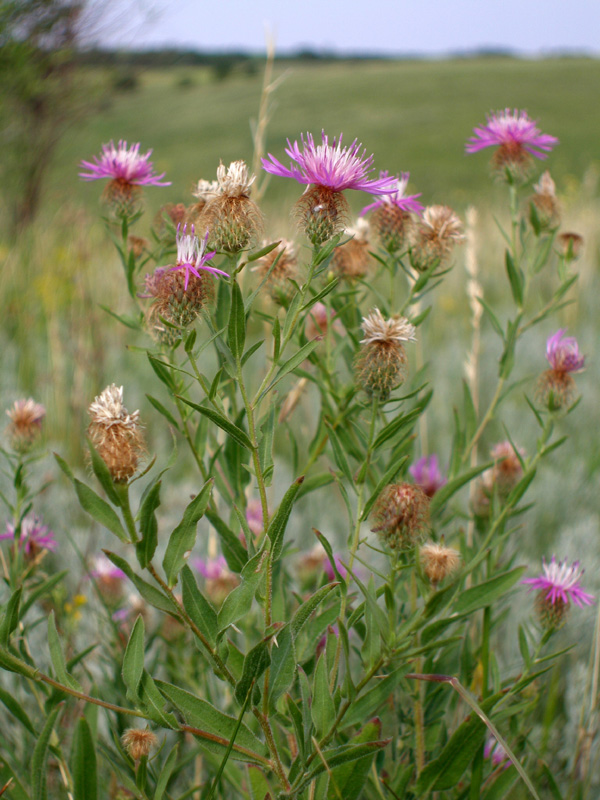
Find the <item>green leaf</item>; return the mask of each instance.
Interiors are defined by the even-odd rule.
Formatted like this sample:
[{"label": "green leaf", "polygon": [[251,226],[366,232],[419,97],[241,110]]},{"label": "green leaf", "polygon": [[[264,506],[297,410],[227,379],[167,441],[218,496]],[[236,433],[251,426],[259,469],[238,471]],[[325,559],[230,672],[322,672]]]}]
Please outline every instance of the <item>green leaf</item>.
[{"label": "green leaf", "polygon": [[[329,790],[327,796],[328,800],[337,800],[341,798],[345,800],[357,800],[365,787],[367,776],[377,751],[373,751],[367,755],[334,768],[331,773]],[[382,724],[378,718],[369,722],[350,740],[350,744],[360,744],[380,740]]]},{"label": "green leaf", "polygon": [[521,308],[523,301],[523,289],[524,279],[522,271],[516,266],[509,250],[505,250],[505,261],[506,269],[510,284],[513,298],[518,307]]},{"label": "green leaf", "polygon": [[180,430],[179,423],[172,414],[162,403],[152,396],[148,394],[145,395],[151,404],[160,414],[166,418],[168,422],[172,425],[178,430]]},{"label": "green leaf", "polygon": [[268,782],[262,769],[255,765],[249,765],[247,769],[248,773],[248,781],[250,789],[250,800],[266,800],[270,797],[273,797],[272,790]]},{"label": "green leaf", "polygon": [[312,720],[319,738],[325,735],[329,730],[335,719],[336,714],[335,705],[329,687],[329,677],[325,655],[326,654],[322,654],[319,659],[315,671],[312,692],[313,701],[311,711]]},{"label": "green leaf", "polygon": [[467,614],[484,607],[491,605],[513,587],[525,573],[527,567],[518,567],[514,569],[496,576],[476,586],[461,592],[454,606],[454,613],[459,614]]},{"label": "green leaf", "polygon": [[276,709],[275,705],[280,696],[292,685],[296,672],[296,653],[291,626],[287,624],[277,632],[271,651],[271,661],[269,677],[269,702],[272,710]]},{"label": "green leaf", "polygon": [[259,442],[259,449],[258,447],[260,465],[263,476],[267,476],[264,483],[269,487],[271,485],[273,466],[273,445],[276,417],[276,407],[274,402],[264,417],[260,425],[260,429],[262,436]]},{"label": "green leaf", "polygon": [[69,675],[67,669],[55,622],[54,610],[52,610],[48,618],[48,640],[51,659],[56,676],[60,683],[80,692],[82,691],[82,687],[73,677]]},{"label": "green leaf", "polygon": [[245,342],[246,330],[246,319],[245,315],[244,302],[239,285],[234,278],[232,284],[231,304],[228,329],[228,344],[233,355],[236,360],[241,359],[243,352]]},{"label": "green leaf", "polygon": [[430,512],[433,516],[453,495],[474,478],[486,470],[493,466],[494,461],[491,461],[468,470],[455,478],[436,491],[430,503]]},{"label": "green leaf", "polygon": [[254,353],[265,343],[264,340],[259,340],[249,347],[243,355],[241,359],[241,365],[244,366]]},{"label": "green leaf", "polygon": [[31,800],[47,800],[47,795],[46,781],[47,773],[46,765],[47,761],[49,744],[53,729],[59,715],[63,708],[62,704],[55,707],[47,718],[39,738],[35,746],[31,759],[31,781],[32,795]]},{"label": "green leaf", "polygon": [[69,573],[69,570],[64,570],[53,575],[40,583],[31,591],[29,593],[26,600],[22,603],[20,617],[24,618],[28,610],[42,597],[52,591],[53,588],[62,581],[65,576]]},{"label": "green leaf", "polygon": [[158,526],[155,511],[160,505],[160,494],[161,482],[157,481],[143,499],[139,513],[139,520],[140,530],[142,537],[140,541],[136,543],[136,554],[141,568],[145,569],[152,560],[158,543]]},{"label": "green leaf", "polygon": [[258,260],[273,251],[281,242],[281,239],[275,242],[267,245],[257,251],[247,255],[246,259],[248,263]]},{"label": "green leaf", "polygon": [[139,686],[139,696],[149,717],[158,725],[175,730],[179,728],[176,718],[172,713],[164,711],[165,702],[154,681],[147,671],[144,669]]},{"label": "green leaf", "polygon": [[383,428],[375,439],[372,449],[375,452],[381,449],[391,447],[396,443],[399,433],[406,427],[416,423],[419,417],[423,412],[431,399],[433,392],[429,391],[422,400],[417,407],[406,414],[400,414]]},{"label": "green leaf", "polygon": [[73,781],[73,800],[97,800],[98,783],[97,778],[96,750],[90,727],[85,717],[81,717],[78,721],[73,740],[71,756],[71,769]]},{"label": "green leaf", "polygon": [[397,669],[389,675],[377,682],[373,688],[357,699],[355,699],[343,719],[342,723],[344,727],[360,724],[373,715],[383,704],[387,702],[403,676],[409,669],[408,664]]},{"label": "green leaf", "polygon": [[85,511],[95,520],[117,536],[123,542],[128,543],[129,539],[115,511],[89,487],[74,477],[73,482],[80,504]]},{"label": "green leaf", "polygon": [[510,791],[519,777],[517,771],[513,768],[505,768],[482,796],[482,800],[507,800]]},{"label": "green leaf", "polygon": [[229,569],[237,573],[241,571],[248,560],[248,554],[246,549],[242,544],[239,538],[226,524],[217,513],[207,509],[206,516],[217,532],[221,541],[222,550]]},{"label": "green leaf", "polygon": [[245,431],[239,428],[223,415],[212,408],[199,405],[181,396],[177,397],[207,418],[223,430],[236,441],[243,446],[252,451],[254,449],[251,441]]},{"label": "green leaf", "polygon": [[493,327],[502,340],[504,341],[504,331],[497,317],[488,303],[481,297],[476,297],[477,300],[483,308],[487,315]]},{"label": "green leaf", "polygon": [[194,576],[189,566],[185,565],[181,572],[182,595],[184,608],[188,615],[210,643],[214,646],[218,632],[217,615],[211,603],[206,599],[197,586]]},{"label": "green leaf", "polygon": [[323,751],[323,757],[325,760],[326,764],[319,760],[317,764],[306,776],[301,786],[307,786],[318,775],[326,770],[344,764],[374,755],[389,744],[390,739],[386,739],[360,744],[349,744]]},{"label": "green leaf", "polygon": [[138,691],[144,668],[144,646],[145,630],[143,617],[139,614],[130,635],[123,659],[122,670],[122,674],[123,680],[133,701],[138,697]]},{"label": "green leaf", "polygon": [[270,523],[267,531],[267,535],[271,543],[271,558],[273,564],[280,558],[283,547],[284,534],[290,515],[292,508],[300,488],[304,480],[304,476],[297,478],[284,495],[278,508]]},{"label": "green leaf", "polygon": [[267,386],[261,394],[260,399],[270,392],[278,382],[283,379],[286,375],[294,370],[302,364],[310,355],[319,343],[317,339],[310,341],[303,346],[281,366],[272,382]]},{"label": "green leaf", "polygon": [[91,458],[92,469],[105,491],[107,496],[112,503],[120,508],[121,501],[115,488],[114,483],[107,466],[96,450],[91,441],[88,440],[88,446]]},{"label": "green leaf", "polygon": [[170,779],[177,762],[179,744],[176,744],[171,750],[163,765],[157,780],[155,792],[152,800],[162,800],[167,788]]},{"label": "green leaf", "polygon": [[179,572],[185,563],[195,545],[197,524],[204,514],[209,501],[214,479],[209,478],[200,491],[187,507],[181,521],[171,534],[162,563],[167,577],[167,582],[171,588],[176,582]]},{"label": "green leaf", "polygon": [[294,614],[290,623],[293,636],[295,639],[300,633],[304,626],[311,616],[333,590],[338,588],[339,584],[334,582],[322,587],[303,603]]},{"label": "green leaf", "polygon": [[2,702],[13,716],[20,721],[23,726],[32,734],[37,737],[37,734],[26,712],[11,693],[7,691],[0,686],[0,702]]},{"label": "green leaf", "polygon": [[268,551],[263,549],[247,562],[241,573],[241,583],[226,597],[218,614],[218,623],[219,631],[222,631],[248,613],[255,593],[261,580],[265,574],[269,555]]},{"label": "green leaf", "polygon": [[2,612],[2,618],[0,622],[0,645],[7,646],[12,632],[16,629],[19,622],[20,614],[20,602],[22,594],[22,587],[19,587],[11,596],[6,606]]},{"label": "green leaf", "polygon": [[307,477],[301,486],[297,496],[297,500],[306,495],[323,487],[331,484],[334,480],[333,476],[328,471],[323,473],[320,473]]},{"label": "green leaf", "polygon": [[253,647],[245,656],[241,677],[236,686],[234,695],[239,705],[243,704],[253,683],[257,681],[271,663],[270,648],[270,641],[263,640]]},{"label": "green leaf", "polygon": [[[237,724],[237,719],[220,711],[208,702],[178,687],[157,679],[156,684],[163,696],[184,716],[186,724],[196,727],[209,736],[204,738],[196,734],[203,744],[208,744],[210,736],[218,747],[217,752],[222,753],[234,731]],[[259,762],[264,761],[265,746],[243,722],[237,734],[233,749],[232,757],[242,761]]]},{"label": "green leaf", "polygon": [[9,671],[14,672],[35,680],[37,675],[38,670],[20,659],[4,647],[0,646],[0,667]]},{"label": "green leaf", "polygon": [[169,389],[170,393],[174,394],[175,390],[175,385],[171,374],[164,364],[149,352],[146,353],[150,364],[153,370],[161,382]]},{"label": "green leaf", "polygon": [[335,429],[326,419],[325,423],[329,433],[329,439],[331,443],[334,455],[335,462],[343,474],[351,485],[354,486],[354,477],[348,463],[344,449]]},{"label": "green leaf", "polygon": [[178,616],[178,611],[175,605],[170,598],[162,593],[159,589],[145,581],[133,571],[127,561],[109,550],[103,551],[113,564],[123,571],[132,582],[144,600],[154,607],[160,610],[176,616]]}]

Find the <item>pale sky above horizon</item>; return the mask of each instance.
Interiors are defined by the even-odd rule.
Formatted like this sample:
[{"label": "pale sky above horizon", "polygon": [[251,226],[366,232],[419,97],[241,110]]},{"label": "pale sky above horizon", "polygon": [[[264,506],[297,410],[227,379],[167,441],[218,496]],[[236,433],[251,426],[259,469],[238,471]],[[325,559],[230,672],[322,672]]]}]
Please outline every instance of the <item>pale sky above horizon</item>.
[{"label": "pale sky above horizon", "polygon": [[378,53],[393,55],[418,53],[434,55],[485,48],[505,48],[533,56],[560,51],[600,54],[600,3],[595,0],[484,0],[351,0],[342,3],[325,0],[211,0],[90,0],[103,9],[100,34],[94,38],[100,45],[141,49],[168,46],[206,50],[236,49],[264,52],[266,28],[274,34],[278,52],[289,52],[304,47],[335,52]]}]

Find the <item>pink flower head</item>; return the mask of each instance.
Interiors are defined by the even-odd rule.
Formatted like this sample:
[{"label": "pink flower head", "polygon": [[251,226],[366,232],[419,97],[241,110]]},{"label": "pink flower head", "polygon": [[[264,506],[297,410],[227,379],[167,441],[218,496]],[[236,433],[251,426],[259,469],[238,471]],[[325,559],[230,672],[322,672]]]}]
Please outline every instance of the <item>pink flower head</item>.
[{"label": "pink flower head", "polygon": [[498,767],[504,763],[504,769],[508,768],[512,764],[504,748],[497,740],[492,737],[489,737],[486,742],[484,749],[484,758],[490,759],[494,767]]},{"label": "pink flower head", "polygon": [[[19,541],[19,547],[24,548],[26,555],[30,557],[34,556],[41,550],[47,550],[54,551],[57,545],[53,532],[43,523],[41,518],[31,512],[22,519]],[[0,540],[14,540],[15,536],[15,525],[8,522],[5,532],[0,535]]]},{"label": "pink flower head", "polygon": [[123,580],[127,577],[124,572],[113,564],[107,556],[103,553],[94,557],[93,567],[89,572],[90,576],[102,582],[113,581],[119,581]]},{"label": "pink flower head", "polygon": [[143,155],[139,153],[140,142],[128,147],[126,140],[119,140],[117,147],[111,139],[111,143],[102,146],[102,152],[99,158],[94,156],[94,162],[82,161],[80,166],[90,172],[80,172],[79,176],[85,180],[92,180],[108,178],[129,184],[141,185],[168,186],[171,182],[160,182],[166,173],[158,175],[153,172],[153,164],[149,160],[152,150]]},{"label": "pink flower head", "polygon": [[429,456],[424,456],[417,460],[409,469],[411,475],[416,484],[420,486],[428,497],[432,497],[441,487],[447,483],[447,479],[442,475],[439,468],[437,455],[434,454]]},{"label": "pink flower head", "polygon": [[289,169],[282,165],[273,155],[269,153],[270,160],[263,158],[262,165],[266,172],[282,177],[290,177],[302,184],[312,184],[325,187],[335,192],[341,192],[347,189],[361,190],[374,194],[383,194],[397,191],[396,179],[387,177],[372,180],[367,177],[373,168],[373,155],[366,157],[366,150],[360,151],[362,145],[355,139],[349,147],[342,147],[342,134],[330,144],[327,135],[322,130],[322,144],[315,145],[312,134],[301,135],[302,152],[296,140],[292,145],[289,139],[285,152],[298,166],[291,164]]},{"label": "pink flower head", "polygon": [[544,159],[548,156],[543,151],[549,152],[558,142],[557,138],[547,134],[543,134],[536,126],[536,122],[530,119],[526,111],[513,110],[506,108],[505,110],[491,113],[487,116],[487,124],[481,127],[474,128],[474,135],[470,138],[465,147],[467,153],[473,153],[487,147],[504,145],[510,147],[517,147],[540,159]]},{"label": "pink flower head", "polygon": [[584,369],[585,357],[579,353],[577,340],[573,337],[569,337],[563,338],[567,330],[559,329],[555,334],[548,338],[546,348],[546,357],[553,370],[563,373],[578,372]]},{"label": "pink flower head", "polygon": [[[323,560],[323,568],[329,582],[337,580],[334,570],[328,558],[325,554]],[[334,554],[334,563],[341,577],[345,579],[347,575],[347,571],[342,563],[341,558],[338,554]]]},{"label": "pink flower head", "polygon": [[184,269],[186,274],[184,290],[187,290],[190,273],[193,273],[196,277],[200,278],[200,270],[229,277],[228,273],[216,268],[207,265],[207,262],[213,258],[216,252],[216,250],[206,254],[206,250],[209,234],[208,230],[204,238],[201,242],[195,234],[195,229],[193,225],[191,227],[191,234],[187,234],[187,225],[184,225],[182,232],[180,229],[180,225],[178,225],[176,237],[177,255],[176,266],[169,268],[172,270]]},{"label": "pink flower head", "polygon": [[554,605],[560,603],[566,606],[572,600],[573,604],[579,607],[586,605],[592,605],[595,598],[583,590],[580,584],[580,580],[583,574],[583,570],[579,568],[578,560],[569,566],[566,560],[557,563],[553,555],[550,564],[546,564],[543,558],[543,574],[535,578],[524,579],[522,583],[531,585],[531,590],[536,589],[546,592],[544,599]]},{"label": "pink flower head", "polygon": [[[395,206],[406,212],[410,212],[421,215],[425,207],[416,199],[422,194],[407,195],[405,194],[410,175],[408,172],[404,172],[399,176],[391,176],[395,183],[395,190],[389,193],[380,194],[376,201],[364,207],[360,213],[360,217],[372,210],[385,206]],[[388,171],[380,171],[380,180],[391,178]]]},{"label": "pink flower head", "polygon": [[209,559],[205,560],[200,558],[194,560],[193,564],[197,571],[207,580],[218,580],[222,578],[224,574],[229,572],[225,558],[221,555],[214,559]]}]

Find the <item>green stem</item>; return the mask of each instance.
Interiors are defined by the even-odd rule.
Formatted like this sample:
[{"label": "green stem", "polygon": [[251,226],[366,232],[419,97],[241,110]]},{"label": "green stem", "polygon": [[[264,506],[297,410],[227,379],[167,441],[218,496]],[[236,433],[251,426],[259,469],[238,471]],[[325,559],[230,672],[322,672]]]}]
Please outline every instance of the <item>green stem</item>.
[{"label": "green stem", "polygon": [[134,519],[133,516],[130,505],[129,492],[129,488],[127,484],[115,484],[115,488],[118,495],[119,495],[120,505],[123,517],[130,539],[131,543],[136,544],[138,541],[138,537]]}]

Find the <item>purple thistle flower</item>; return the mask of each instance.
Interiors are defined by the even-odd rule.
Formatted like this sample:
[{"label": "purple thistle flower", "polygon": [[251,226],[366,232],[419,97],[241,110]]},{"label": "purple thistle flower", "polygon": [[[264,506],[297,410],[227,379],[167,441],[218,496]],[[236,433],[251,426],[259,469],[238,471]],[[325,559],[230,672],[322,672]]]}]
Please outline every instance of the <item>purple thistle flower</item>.
[{"label": "purple thistle flower", "polygon": [[206,235],[201,242],[195,234],[195,230],[192,224],[192,234],[187,234],[187,225],[184,225],[182,233],[179,225],[177,229],[176,239],[177,253],[176,266],[170,268],[171,271],[175,270],[184,269],[186,274],[184,290],[187,290],[190,273],[193,273],[196,277],[200,278],[200,270],[229,277],[228,273],[214,267],[207,266],[206,262],[212,259],[217,251],[206,253],[206,249],[209,235],[208,229]]},{"label": "purple thistle flower", "polygon": [[583,590],[579,583],[584,571],[580,569],[578,560],[569,566],[566,560],[557,563],[554,554],[549,565],[543,560],[543,574],[535,578],[524,579],[522,583],[531,585],[531,590],[537,589],[546,594],[544,599],[554,605],[558,603],[567,606],[571,600],[575,606],[592,605],[595,598]]},{"label": "purple thistle flower", "polygon": [[[323,558],[323,568],[329,582],[337,580],[333,567],[330,562],[328,557],[325,554]],[[347,575],[347,571],[342,563],[341,558],[338,554],[334,554],[334,562],[337,570],[343,579],[345,579]]]},{"label": "purple thistle flower", "polygon": [[584,367],[585,357],[579,353],[577,340],[573,337],[569,337],[563,338],[566,331],[565,329],[559,329],[556,333],[548,338],[546,348],[546,357],[553,370],[563,373],[580,372]]},{"label": "purple thistle flower", "polygon": [[404,172],[399,176],[389,176],[389,171],[380,171],[380,181],[392,177],[395,182],[395,190],[389,193],[380,194],[376,201],[364,207],[360,213],[360,217],[364,215],[368,212],[387,205],[389,206],[393,205],[406,212],[410,212],[421,215],[424,210],[424,206],[416,199],[422,194],[404,195],[409,181],[410,173]]},{"label": "purple thistle flower", "polygon": [[411,475],[416,484],[420,486],[428,497],[432,497],[439,489],[447,483],[447,479],[442,475],[439,468],[437,455],[434,454],[429,456],[424,456],[417,460],[409,469]]},{"label": "purple thistle flower", "polygon": [[224,574],[229,573],[229,571],[225,557],[221,555],[214,559],[206,559],[198,558],[193,561],[193,565],[198,572],[207,580],[218,580],[223,577]]},{"label": "purple thistle flower", "polygon": [[506,146],[523,150],[540,159],[544,159],[548,156],[543,151],[549,152],[558,142],[557,138],[547,134],[543,134],[536,126],[536,122],[530,119],[526,111],[512,110],[507,108],[502,111],[494,112],[487,115],[487,124],[481,127],[474,128],[474,135],[470,138],[465,147],[467,153],[473,153],[485,148],[493,146]]},{"label": "purple thistle flower", "polygon": [[[22,519],[19,541],[19,547],[24,548],[26,555],[31,557],[41,550],[55,551],[57,545],[54,534],[47,526],[43,524],[41,517],[40,517],[31,512]],[[0,535],[0,540],[14,540],[15,536],[15,524],[8,522],[4,533]]]},{"label": "purple thistle flower", "polygon": [[355,139],[349,147],[342,147],[342,134],[330,143],[327,135],[322,130],[322,144],[315,145],[312,134],[301,135],[302,152],[296,140],[292,145],[289,139],[285,152],[298,166],[291,164],[289,169],[282,165],[272,154],[268,153],[270,160],[263,158],[262,165],[266,172],[282,177],[290,177],[302,184],[312,184],[325,187],[335,192],[341,192],[347,189],[361,190],[374,194],[383,194],[397,191],[397,182],[395,178],[368,179],[368,174],[373,168],[373,155],[366,157],[366,150],[360,151],[362,145]]},{"label": "purple thistle flower", "polygon": [[118,146],[112,141],[102,146],[102,152],[99,158],[94,156],[94,163],[82,160],[80,167],[90,170],[87,172],[80,172],[79,176],[85,180],[92,180],[108,178],[132,185],[170,186],[172,182],[160,182],[166,173],[156,175],[153,171],[153,164],[149,160],[152,150],[143,155],[139,153],[140,143],[136,143],[129,148],[125,140],[119,140]]},{"label": "purple thistle flower", "polygon": [[99,580],[100,582],[118,580],[118,581],[123,580],[127,577],[124,572],[113,564],[107,556],[103,553],[96,556],[95,557],[93,562],[94,566],[89,572],[90,576]]},{"label": "purple thistle flower", "polygon": [[504,748],[497,740],[492,737],[489,737],[486,742],[484,749],[484,758],[491,760],[493,766],[497,767],[503,764],[505,769],[512,765],[512,762],[509,758]]}]

